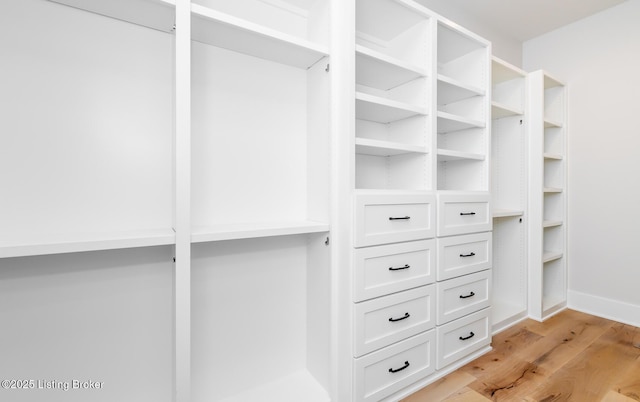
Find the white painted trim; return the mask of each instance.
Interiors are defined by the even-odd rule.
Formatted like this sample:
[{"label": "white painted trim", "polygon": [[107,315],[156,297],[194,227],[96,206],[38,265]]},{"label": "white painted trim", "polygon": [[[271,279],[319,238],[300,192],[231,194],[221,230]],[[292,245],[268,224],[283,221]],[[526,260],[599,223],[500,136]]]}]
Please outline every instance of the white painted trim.
[{"label": "white painted trim", "polygon": [[640,328],[640,305],[636,305],[620,301],[597,296],[575,291],[569,289],[568,294],[568,308],[604,318],[635,326]]}]

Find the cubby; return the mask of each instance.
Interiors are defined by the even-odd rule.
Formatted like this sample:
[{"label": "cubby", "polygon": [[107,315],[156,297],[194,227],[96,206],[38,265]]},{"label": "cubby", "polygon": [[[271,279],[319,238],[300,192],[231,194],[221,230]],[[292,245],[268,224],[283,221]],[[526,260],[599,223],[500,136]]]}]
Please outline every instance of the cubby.
[{"label": "cubby", "polygon": [[530,105],[528,109],[530,114],[529,123],[530,136],[529,141],[529,208],[530,212],[529,229],[529,316],[542,321],[566,307],[566,275],[567,194],[566,115],[566,88],[559,80],[540,70],[529,74]]}]

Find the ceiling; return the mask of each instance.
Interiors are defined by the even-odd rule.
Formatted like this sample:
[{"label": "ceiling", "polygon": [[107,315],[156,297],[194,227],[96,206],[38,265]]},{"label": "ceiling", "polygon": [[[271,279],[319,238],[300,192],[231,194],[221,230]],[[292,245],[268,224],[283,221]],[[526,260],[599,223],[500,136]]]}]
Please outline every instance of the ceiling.
[{"label": "ceiling", "polygon": [[450,15],[463,13],[469,18],[474,18],[480,23],[490,26],[497,32],[521,42],[535,37],[624,2],[625,0],[416,0],[421,4],[446,17],[453,19]]}]

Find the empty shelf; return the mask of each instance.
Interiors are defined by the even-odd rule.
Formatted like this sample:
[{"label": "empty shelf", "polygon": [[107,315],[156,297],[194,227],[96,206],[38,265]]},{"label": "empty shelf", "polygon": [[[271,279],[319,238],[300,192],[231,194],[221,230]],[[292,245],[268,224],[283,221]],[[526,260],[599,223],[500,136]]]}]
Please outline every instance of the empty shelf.
[{"label": "empty shelf", "polygon": [[420,77],[425,77],[427,73],[426,69],[411,65],[400,60],[375,51],[360,45],[356,45],[356,83],[378,89],[387,90],[413,80]]},{"label": "empty shelf", "polygon": [[297,402],[301,401],[310,402],[330,402],[331,399],[324,388],[320,385],[310,373],[305,370],[302,370],[283,377],[271,382],[248,390],[240,394],[223,399],[221,402],[271,401],[286,402]]},{"label": "empty shelf", "polygon": [[563,257],[563,253],[559,251],[550,251],[544,250],[542,258],[542,262],[545,263],[559,259]]},{"label": "empty shelf", "polygon": [[499,83],[510,81],[516,79],[524,79],[526,75],[524,71],[502,60],[495,57],[492,57],[492,84],[495,85]]},{"label": "empty shelf", "polygon": [[359,119],[383,123],[388,123],[417,115],[426,115],[427,111],[425,107],[418,106],[367,94],[360,92],[356,92],[356,117]]},{"label": "empty shelf", "polygon": [[361,154],[377,156],[391,156],[410,153],[427,154],[427,148],[423,146],[419,146],[394,142],[367,139],[363,138],[356,138],[356,153]]},{"label": "empty shelf", "polygon": [[485,127],[485,123],[482,121],[459,116],[449,113],[438,111],[437,120],[437,133],[443,133],[452,132],[475,127],[480,128]]},{"label": "empty shelf", "polygon": [[544,220],[542,226],[545,228],[560,226],[564,223],[563,222],[559,220]]},{"label": "empty shelf", "polygon": [[308,68],[324,57],[328,55],[328,47],[315,43],[229,15],[217,11],[197,4],[192,4],[192,39],[204,43],[264,59],[300,68]]},{"label": "empty shelf", "polygon": [[476,160],[481,161],[485,160],[485,155],[466,152],[454,151],[455,150],[438,149],[437,153],[438,157],[438,161],[446,161],[469,160]]},{"label": "empty shelf", "polygon": [[329,225],[325,223],[314,222],[310,221],[301,221],[297,222],[281,222],[249,223],[223,224],[193,228],[191,237],[193,243],[217,241],[243,239],[265,237],[325,232],[329,230]]},{"label": "empty shelf", "polygon": [[544,121],[544,127],[547,128],[558,128],[562,127],[562,122],[560,121],[555,120],[547,118],[545,118]]},{"label": "empty shelf", "polygon": [[485,96],[486,91],[481,88],[471,85],[466,84],[458,80],[440,74],[438,75],[437,100],[438,105],[444,105],[475,96]]},{"label": "empty shelf", "polygon": [[81,252],[103,250],[143,247],[175,244],[175,232],[170,228],[165,229],[126,231],[121,231],[98,233],[80,233],[19,236],[3,236],[0,240],[0,258]]},{"label": "empty shelf", "polygon": [[543,153],[544,159],[558,160],[562,160],[563,158],[564,157],[560,154],[550,153]]},{"label": "empty shelf", "polygon": [[515,217],[523,216],[523,210],[498,209],[495,210],[494,209],[492,214],[493,218]]},{"label": "empty shelf", "polygon": [[561,193],[563,190],[560,188],[549,187],[545,187],[543,190],[544,193]]},{"label": "empty shelf", "polygon": [[524,113],[522,109],[514,108],[504,104],[494,101],[492,103],[492,119],[497,119],[510,116],[521,115]]}]

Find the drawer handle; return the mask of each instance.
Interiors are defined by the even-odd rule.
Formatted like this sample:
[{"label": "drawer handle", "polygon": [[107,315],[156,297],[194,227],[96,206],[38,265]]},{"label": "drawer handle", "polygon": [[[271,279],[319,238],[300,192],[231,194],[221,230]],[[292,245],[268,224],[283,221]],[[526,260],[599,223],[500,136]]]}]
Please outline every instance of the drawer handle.
[{"label": "drawer handle", "polygon": [[463,340],[467,340],[475,336],[474,332],[470,332],[470,335],[466,337],[459,337],[459,339],[465,341]]},{"label": "drawer handle", "polygon": [[389,318],[390,323],[391,322],[394,322],[401,321],[410,317],[410,315],[407,311],[403,317],[399,318]]},{"label": "drawer handle", "polygon": [[390,272],[391,271],[394,271],[408,269],[410,268],[410,265],[406,264],[402,267],[389,267]]},{"label": "drawer handle", "polygon": [[398,220],[409,220],[411,219],[410,216],[406,216],[402,217],[389,217],[390,222],[391,221]]},{"label": "drawer handle", "polygon": [[476,215],[476,213],[474,212],[460,212],[460,215],[463,216]]},{"label": "drawer handle", "polygon": [[475,294],[472,290],[472,292],[469,292],[471,293],[465,296],[462,295],[458,296],[462,299],[470,298],[471,297],[475,296]]},{"label": "drawer handle", "polygon": [[410,365],[411,364],[407,361],[406,360],[403,367],[397,369],[389,368],[388,372],[393,373],[399,372],[409,367]]},{"label": "drawer handle", "polygon": [[472,252],[468,254],[460,254],[459,256],[463,258],[467,257],[471,257],[477,255],[473,252]]}]

